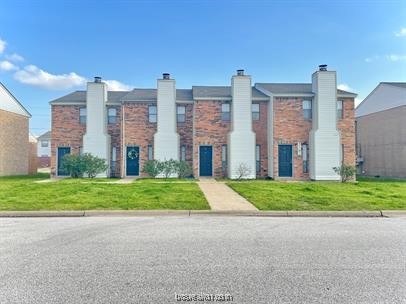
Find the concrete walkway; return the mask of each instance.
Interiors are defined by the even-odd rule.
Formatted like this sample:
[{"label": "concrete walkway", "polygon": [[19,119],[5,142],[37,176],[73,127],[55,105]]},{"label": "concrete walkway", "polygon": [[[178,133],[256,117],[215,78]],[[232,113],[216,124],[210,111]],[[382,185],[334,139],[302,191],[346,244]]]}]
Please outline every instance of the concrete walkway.
[{"label": "concrete walkway", "polygon": [[204,194],[212,210],[217,211],[256,211],[259,210],[244,198],[230,188],[224,183],[217,182],[214,178],[203,178],[197,183]]}]

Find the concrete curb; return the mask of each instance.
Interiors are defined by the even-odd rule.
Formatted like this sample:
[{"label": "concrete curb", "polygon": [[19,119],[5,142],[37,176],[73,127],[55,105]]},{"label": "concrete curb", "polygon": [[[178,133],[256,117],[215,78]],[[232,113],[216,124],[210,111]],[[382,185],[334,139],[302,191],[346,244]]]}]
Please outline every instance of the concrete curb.
[{"label": "concrete curb", "polygon": [[100,217],[153,216],[219,216],[274,217],[391,217],[406,217],[406,211],[399,210],[379,211],[236,211],[232,210],[228,211],[198,210],[87,210],[83,211],[0,211],[0,217]]}]

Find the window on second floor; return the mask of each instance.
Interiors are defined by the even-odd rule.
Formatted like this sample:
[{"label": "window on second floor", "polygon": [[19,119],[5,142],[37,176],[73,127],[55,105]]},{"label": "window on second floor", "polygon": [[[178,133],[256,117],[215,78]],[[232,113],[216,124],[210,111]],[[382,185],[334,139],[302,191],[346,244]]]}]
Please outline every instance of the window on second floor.
[{"label": "window on second floor", "polygon": [[148,112],[149,122],[152,123],[156,123],[157,121],[157,107],[154,105],[152,105],[148,107]]},{"label": "window on second floor", "polygon": [[343,118],[343,101],[341,100],[337,100],[337,119],[339,120]]},{"label": "window on second floor", "polygon": [[302,102],[303,114],[304,118],[309,120],[312,119],[312,100],[303,100]]},{"label": "window on second floor", "polygon": [[83,107],[79,109],[79,120],[80,124],[86,124],[86,121],[87,111],[85,107]]},{"label": "window on second floor", "polygon": [[230,103],[222,103],[221,107],[222,121],[230,121]]},{"label": "window on second floor", "polygon": [[49,144],[48,140],[42,140],[41,143],[41,147],[48,147],[49,145]]},{"label": "window on second floor", "polygon": [[255,120],[260,120],[260,105],[258,104],[252,104],[251,108],[252,110],[252,120],[257,121]]},{"label": "window on second floor", "polygon": [[186,111],[186,107],[184,106],[177,106],[177,122],[181,123],[185,122]]},{"label": "window on second floor", "polygon": [[115,124],[117,121],[117,112],[116,108],[108,108],[108,124]]}]

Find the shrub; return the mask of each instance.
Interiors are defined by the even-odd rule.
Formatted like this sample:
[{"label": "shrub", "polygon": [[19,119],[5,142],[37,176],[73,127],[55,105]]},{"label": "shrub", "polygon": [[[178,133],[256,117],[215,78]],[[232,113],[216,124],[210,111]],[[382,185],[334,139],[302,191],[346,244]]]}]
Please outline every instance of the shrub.
[{"label": "shrub", "polygon": [[108,165],[107,165],[105,160],[89,153],[83,153],[85,154],[81,155],[82,161],[84,165],[85,169],[84,173],[86,173],[89,178],[93,178],[97,176],[97,174],[101,173],[107,170],[108,169]]},{"label": "shrub", "polygon": [[166,160],[162,162],[161,161],[162,167],[162,174],[163,174],[165,178],[169,178],[172,175],[176,173],[177,161],[170,159],[171,160]]},{"label": "shrub", "polygon": [[86,153],[81,155],[77,154],[68,154],[63,157],[61,166],[63,170],[64,170],[73,178],[79,178],[86,174],[90,178],[94,178],[98,174],[107,170],[108,167],[104,159],[95,156],[89,153]]},{"label": "shrub", "polygon": [[144,164],[143,171],[141,172],[147,173],[150,177],[154,177],[154,178],[159,175],[162,171],[163,167],[161,162],[157,160],[149,160]]},{"label": "shrub", "polygon": [[178,178],[184,178],[189,176],[192,175],[192,167],[185,161],[177,161],[176,164],[176,172],[178,176]]},{"label": "shrub", "polygon": [[78,178],[83,177],[83,175],[85,171],[85,166],[80,155],[76,154],[65,154],[62,159],[61,168],[73,178]]},{"label": "shrub", "polygon": [[342,166],[333,168],[334,172],[341,176],[341,182],[346,182],[354,177],[355,173],[356,173],[356,169],[354,166],[346,165],[343,164]]},{"label": "shrub", "polygon": [[251,171],[250,167],[245,163],[240,163],[236,170],[237,178],[239,180],[247,178]]}]

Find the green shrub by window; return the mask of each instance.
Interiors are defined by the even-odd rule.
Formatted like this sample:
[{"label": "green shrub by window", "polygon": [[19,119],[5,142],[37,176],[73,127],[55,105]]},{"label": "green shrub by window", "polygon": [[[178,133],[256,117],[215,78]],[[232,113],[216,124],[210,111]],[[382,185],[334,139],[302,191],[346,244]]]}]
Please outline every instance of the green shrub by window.
[{"label": "green shrub by window", "polygon": [[354,166],[346,165],[343,164],[342,166],[333,168],[334,172],[341,176],[341,182],[346,182],[350,180],[354,177],[356,170],[356,169]]},{"label": "green shrub by window", "polygon": [[160,174],[161,172],[162,174],[162,162],[161,162],[157,160],[147,160],[149,161],[145,162],[142,172],[145,173],[147,173],[150,177],[154,177],[154,178]]},{"label": "green shrub by window", "polygon": [[65,155],[62,159],[62,169],[66,171],[73,178],[79,178],[86,174],[88,178],[93,178],[97,176],[97,174],[101,173],[107,170],[108,167],[105,160],[93,155],[89,153],[85,153],[81,155],[77,154],[69,154]]},{"label": "green shrub by window", "polygon": [[168,178],[176,174],[178,178],[184,178],[192,175],[192,169],[190,165],[184,161],[176,161],[172,159],[164,161],[152,160],[147,161],[144,165],[142,172],[147,173],[151,177],[156,177],[159,175],[163,175],[163,177]]}]

